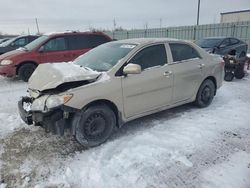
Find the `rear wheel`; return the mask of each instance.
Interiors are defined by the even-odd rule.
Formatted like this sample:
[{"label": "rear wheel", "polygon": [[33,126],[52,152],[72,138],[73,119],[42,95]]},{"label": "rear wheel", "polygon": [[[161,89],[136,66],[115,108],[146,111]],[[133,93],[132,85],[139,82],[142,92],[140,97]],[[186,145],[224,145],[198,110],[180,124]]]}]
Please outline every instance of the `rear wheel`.
[{"label": "rear wheel", "polygon": [[244,71],[244,67],[245,66],[239,65],[235,71],[234,73],[235,77],[235,78],[240,79],[242,79],[245,75]]},{"label": "rear wheel", "polygon": [[76,138],[79,143],[85,147],[92,147],[97,146],[105,142],[111,135],[115,127],[116,123],[116,117],[113,111],[106,105],[94,105],[96,106],[91,106],[83,112],[82,112],[81,116],[77,117],[80,119],[77,121],[76,130]]},{"label": "rear wheel", "polygon": [[26,82],[27,82],[30,77],[36,68],[36,65],[29,63],[28,63],[21,65],[21,66],[18,70],[18,77],[22,80]]},{"label": "rear wheel", "polygon": [[234,74],[231,72],[226,72],[224,78],[225,81],[232,81],[234,77]]},{"label": "rear wheel", "polygon": [[196,97],[196,101],[195,102],[197,106],[202,107],[200,108],[206,107],[210,105],[214,97],[215,91],[216,90],[215,85],[210,79],[208,79],[204,81],[201,85],[199,89]]}]

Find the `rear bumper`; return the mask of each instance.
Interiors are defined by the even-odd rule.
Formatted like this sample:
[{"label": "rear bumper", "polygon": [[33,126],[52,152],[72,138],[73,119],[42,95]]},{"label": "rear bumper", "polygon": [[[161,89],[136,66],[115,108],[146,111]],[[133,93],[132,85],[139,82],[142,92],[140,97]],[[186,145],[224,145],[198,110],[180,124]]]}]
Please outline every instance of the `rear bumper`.
[{"label": "rear bumper", "polygon": [[12,65],[0,65],[0,75],[8,77],[11,77],[16,76],[16,67]]}]

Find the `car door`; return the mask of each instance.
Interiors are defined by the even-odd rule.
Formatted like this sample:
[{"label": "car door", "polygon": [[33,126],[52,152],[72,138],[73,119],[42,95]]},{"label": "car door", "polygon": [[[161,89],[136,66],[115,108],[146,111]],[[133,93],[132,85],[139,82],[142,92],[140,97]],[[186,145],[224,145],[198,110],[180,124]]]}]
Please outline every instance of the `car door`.
[{"label": "car door", "polygon": [[87,52],[91,49],[91,44],[89,40],[88,35],[84,34],[85,35],[81,34],[82,35],[73,35],[67,36],[69,48],[69,52],[72,59],[73,60],[77,58],[79,56]]},{"label": "car door", "polygon": [[128,75],[123,77],[122,80],[123,97],[125,116],[128,118],[140,114],[162,107],[171,103],[172,98],[173,76],[169,68],[165,45],[163,44],[158,44],[149,46],[139,51],[128,63],[137,64],[142,67],[142,71],[140,74]]},{"label": "car door", "polygon": [[39,50],[40,56],[39,55],[40,63],[57,62],[67,62],[72,60],[72,59],[68,51],[67,43],[65,37],[63,37],[59,36],[61,37],[56,37],[51,39],[41,46]]},{"label": "car door", "polygon": [[173,43],[169,43],[169,45],[172,56],[173,61],[172,62],[169,66],[170,66],[174,76],[173,86],[174,84],[173,93],[173,102],[176,103],[184,101],[189,99],[195,95],[197,90],[197,89],[202,81],[204,73],[204,70],[206,65],[202,61],[201,57],[197,51],[193,47],[188,44],[184,43],[179,43],[175,42]]},{"label": "car door", "polygon": [[232,47],[230,42],[229,38],[225,38],[220,45],[218,50],[218,54],[226,55],[227,54],[232,50],[231,47]]}]

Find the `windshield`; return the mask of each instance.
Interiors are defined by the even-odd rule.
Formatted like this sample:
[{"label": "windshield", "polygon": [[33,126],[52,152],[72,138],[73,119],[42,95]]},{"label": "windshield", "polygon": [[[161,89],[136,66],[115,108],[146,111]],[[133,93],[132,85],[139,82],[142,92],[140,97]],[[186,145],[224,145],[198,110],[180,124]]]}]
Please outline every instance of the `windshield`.
[{"label": "windshield", "polygon": [[25,50],[26,49],[30,51],[36,48],[49,38],[48,36],[44,35],[42,36],[41,36],[35,40],[25,46]]},{"label": "windshield", "polygon": [[96,71],[106,71],[110,70],[113,66],[117,64],[118,61],[124,57],[137,45],[133,44],[121,43],[114,42],[116,43],[110,42],[112,43],[107,43],[99,46],[99,47],[93,49],[81,56],[77,58],[74,62],[76,64],[85,67],[89,68]]},{"label": "windshield", "polygon": [[9,45],[17,39],[15,38],[11,39],[10,39],[0,44],[1,47],[5,47]]},{"label": "windshield", "polygon": [[218,39],[219,38],[215,39],[203,39],[196,42],[197,45],[203,48],[213,48],[217,46],[219,46],[220,42],[221,44],[222,39]]}]

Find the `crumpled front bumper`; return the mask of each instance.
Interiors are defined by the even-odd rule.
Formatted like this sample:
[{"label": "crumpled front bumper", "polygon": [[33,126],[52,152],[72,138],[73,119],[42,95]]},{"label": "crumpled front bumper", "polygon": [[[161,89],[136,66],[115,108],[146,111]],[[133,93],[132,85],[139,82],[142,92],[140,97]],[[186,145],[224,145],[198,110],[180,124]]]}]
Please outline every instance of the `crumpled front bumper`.
[{"label": "crumpled front bumper", "polygon": [[46,131],[47,132],[51,132],[54,134],[63,135],[64,133],[65,128],[69,128],[70,122],[69,115],[67,115],[71,112],[64,111],[62,106],[51,111],[45,113],[45,112],[26,110],[25,111],[24,105],[25,103],[30,104],[32,104],[32,99],[28,97],[22,97],[22,98],[18,103],[18,108],[21,119],[27,124],[30,125],[34,124],[35,126],[39,126],[43,127]]},{"label": "crumpled front bumper", "polygon": [[32,102],[31,98],[27,97],[22,97],[20,101],[18,101],[18,108],[21,119],[27,124],[29,125],[33,124],[32,115],[31,111],[26,111],[23,106],[24,106],[24,103],[30,103]]}]

